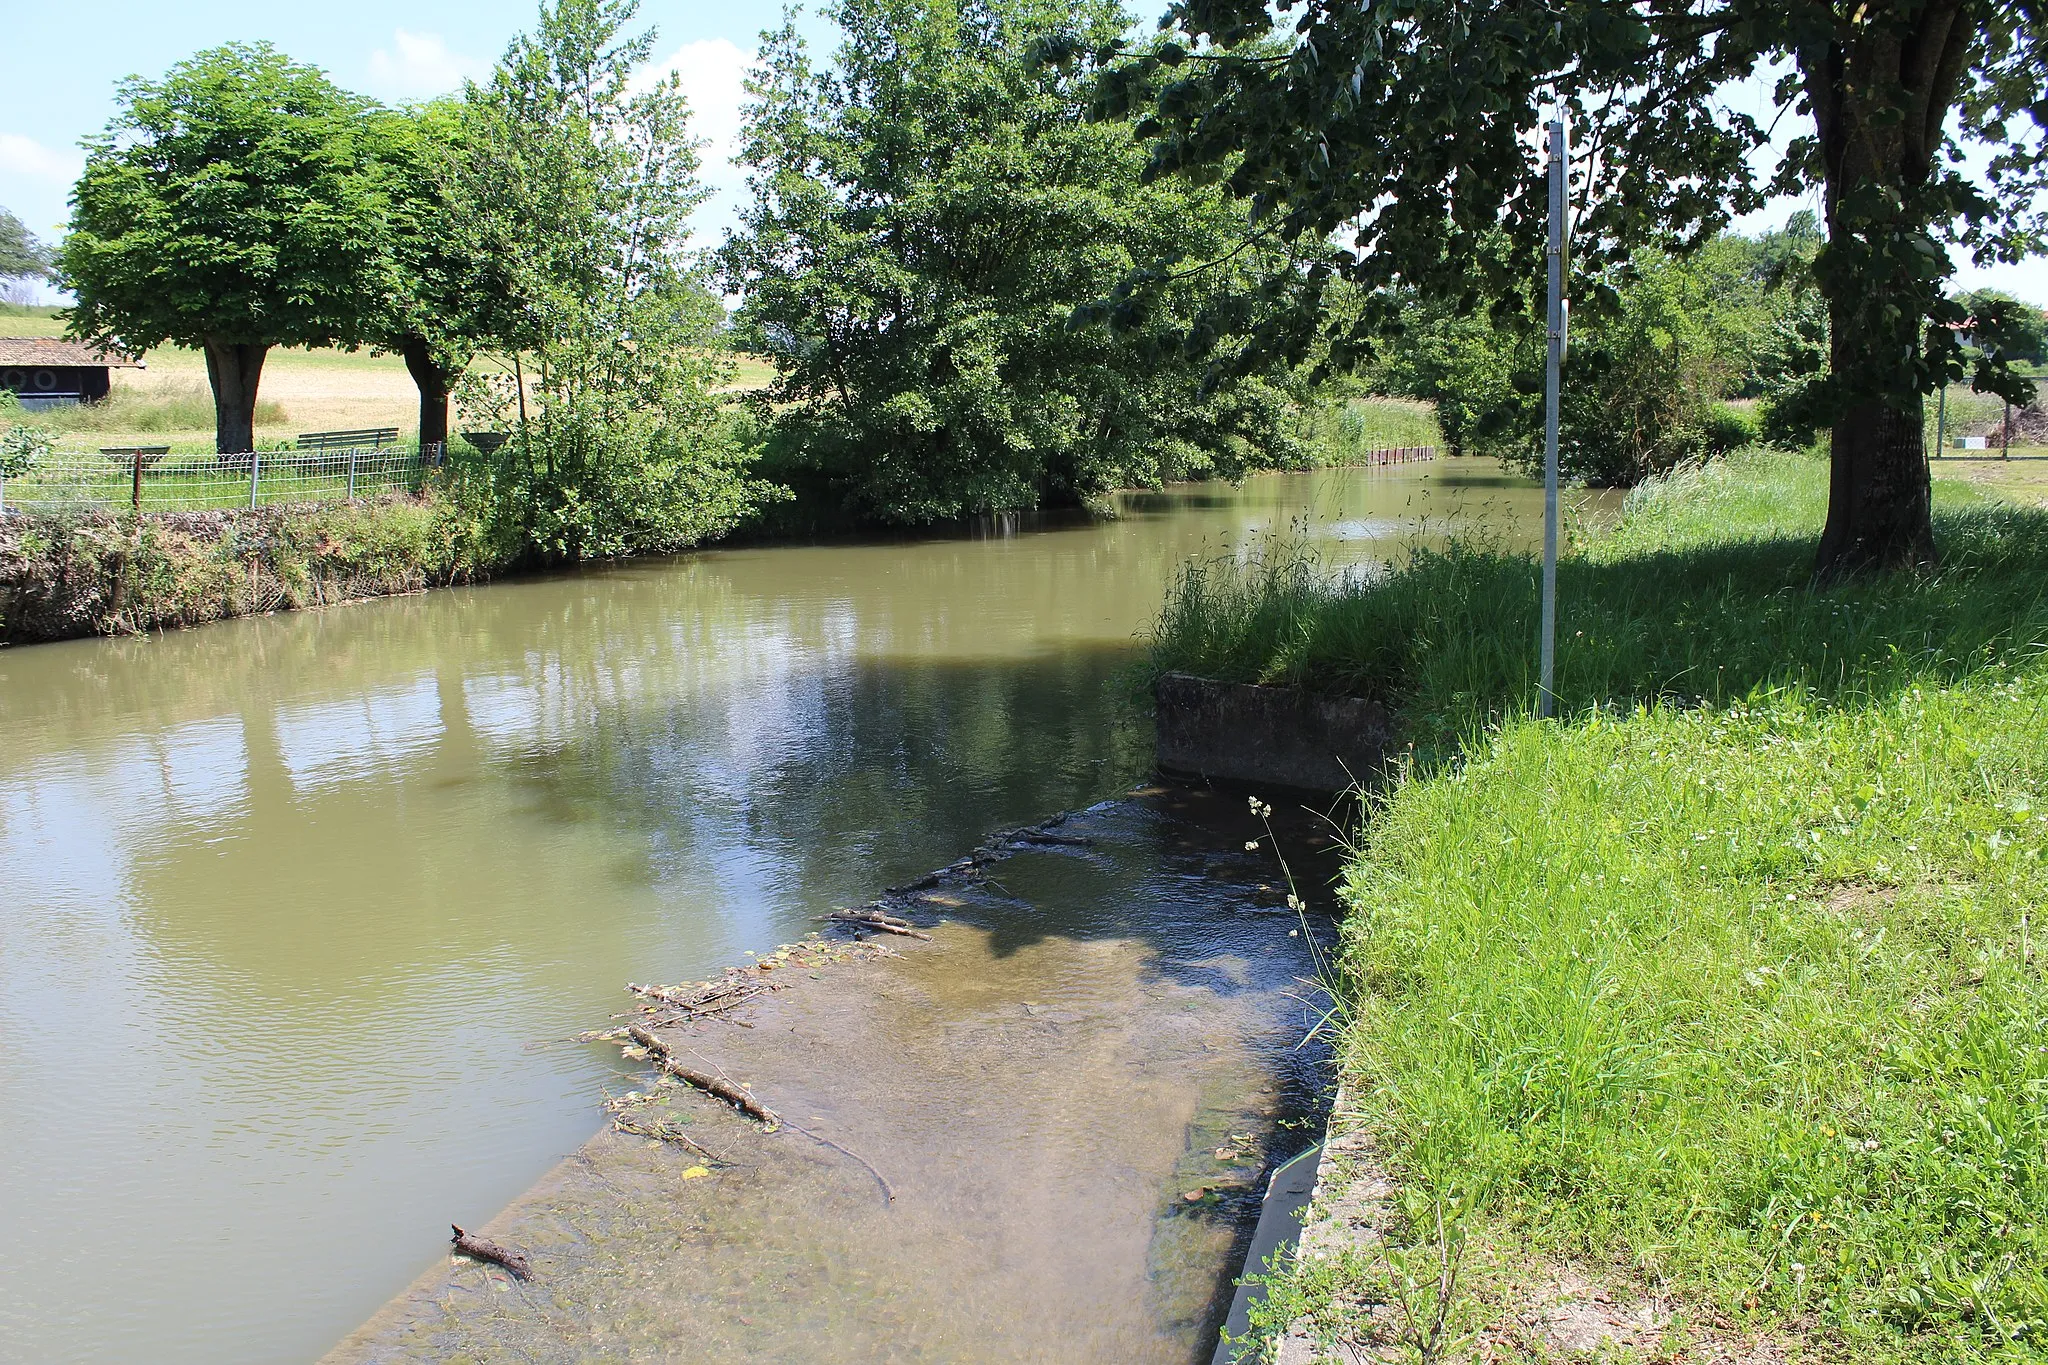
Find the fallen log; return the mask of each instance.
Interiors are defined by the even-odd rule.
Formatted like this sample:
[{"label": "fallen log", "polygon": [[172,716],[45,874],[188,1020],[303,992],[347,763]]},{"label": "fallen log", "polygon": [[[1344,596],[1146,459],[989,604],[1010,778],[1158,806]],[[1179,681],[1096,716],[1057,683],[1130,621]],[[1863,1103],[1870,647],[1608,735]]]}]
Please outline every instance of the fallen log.
[{"label": "fallen log", "polygon": [[932,936],[911,926],[910,922],[869,906],[861,909],[839,909],[822,918],[829,922],[930,941]]},{"label": "fallen log", "polygon": [[676,1059],[668,1045],[646,1029],[635,1025],[629,1027],[628,1034],[635,1043],[642,1047],[664,1072],[731,1104],[745,1114],[771,1126],[780,1125],[780,1117],[743,1088],[721,1078],[689,1067]]},{"label": "fallen log", "polygon": [[453,1235],[451,1240],[456,1251],[477,1260],[497,1264],[521,1281],[531,1279],[531,1267],[524,1256],[487,1239],[466,1232],[461,1227],[451,1224]]}]

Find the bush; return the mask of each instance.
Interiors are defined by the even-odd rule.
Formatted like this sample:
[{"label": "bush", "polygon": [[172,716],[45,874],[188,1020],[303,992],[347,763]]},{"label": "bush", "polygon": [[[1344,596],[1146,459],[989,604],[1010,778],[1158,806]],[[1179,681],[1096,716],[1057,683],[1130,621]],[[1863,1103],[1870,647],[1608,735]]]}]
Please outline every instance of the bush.
[{"label": "bush", "polygon": [[1704,454],[1723,455],[1758,445],[1761,441],[1760,423],[1752,411],[1723,404],[1713,405],[1702,426],[1701,439]]}]

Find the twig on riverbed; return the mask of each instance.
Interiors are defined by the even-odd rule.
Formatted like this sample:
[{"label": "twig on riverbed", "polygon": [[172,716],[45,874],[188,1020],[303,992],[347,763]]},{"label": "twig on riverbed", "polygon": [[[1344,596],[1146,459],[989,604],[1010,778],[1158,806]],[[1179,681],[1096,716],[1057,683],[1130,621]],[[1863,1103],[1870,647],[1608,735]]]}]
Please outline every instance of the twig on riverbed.
[{"label": "twig on riverbed", "polygon": [[470,1234],[459,1226],[451,1224],[453,1235],[451,1240],[456,1251],[477,1260],[498,1264],[521,1281],[531,1279],[531,1267],[524,1256],[487,1239]]},{"label": "twig on riverbed", "polygon": [[909,921],[889,914],[876,907],[864,907],[859,909],[840,908],[821,918],[828,922],[929,941],[933,935],[914,929]]},{"label": "twig on riverbed", "polygon": [[[680,1063],[668,1045],[644,1028],[634,1024],[628,1030],[629,1036],[665,1073],[732,1104],[743,1112],[772,1127],[785,1127],[837,1151],[862,1165],[876,1180],[887,1204],[893,1204],[894,1189],[884,1175],[865,1157],[838,1142],[783,1118],[758,1100],[744,1087],[723,1076],[697,1070]],[[677,1133],[675,1138],[703,1151],[695,1142]],[[664,1133],[648,1133],[649,1136],[666,1137]]]},{"label": "twig on riverbed", "polygon": [[782,1122],[777,1114],[762,1103],[743,1087],[717,1076],[691,1068],[678,1061],[667,1044],[643,1027],[634,1024],[626,1030],[631,1040],[645,1050],[660,1069],[670,1075],[729,1103],[751,1117],[771,1127]]},{"label": "twig on riverbed", "polygon": [[731,1165],[728,1161],[688,1136],[678,1125],[667,1121],[652,1124],[630,1119],[621,1113],[614,1112],[612,1126],[619,1132],[686,1146],[711,1161],[721,1165]]}]

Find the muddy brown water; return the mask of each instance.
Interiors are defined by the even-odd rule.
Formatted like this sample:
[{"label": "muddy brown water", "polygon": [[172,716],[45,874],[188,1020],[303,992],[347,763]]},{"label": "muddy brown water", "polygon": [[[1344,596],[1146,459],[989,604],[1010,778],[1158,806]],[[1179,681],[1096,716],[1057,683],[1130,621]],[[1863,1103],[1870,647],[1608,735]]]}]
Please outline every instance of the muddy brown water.
[{"label": "muddy brown water", "polygon": [[[956,859],[992,831],[1118,796],[1145,772],[1150,739],[1129,708],[1124,670],[1175,566],[1297,527],[1336,560],[1370,561],[1464,523],[1525,535],[1535,495],[1484,466],[1445,464],[1327,472],[1132,496],[1113,523],[1049,522],[1009,534],[725,551],[125,641],[84,641],[0,651],[0,1360],[310,1361],[361,1328],[387,1356],[458,1354],[476,1316],[435,1325],[392,1297],[450,1268],[439,1249],[448,1221],[479,1224],[547,1198],[588,1211],[561,1182],[599,1122],[598,1099],[640,1078],[614,1051],[560,1041],[624,1009],[626,980],[692,980],[815,928],[815,916]],[[1017,1342],[1013,1359],[1187,1359],[1207,1328],[1257,1173],[1210,1170],[1235,1131],[1277,1151],[1299,1094],[1299,953],[1229,837],[1150,798],[1105,807],[1095,847],[1033,850],[964,895],[930,945],[770,1007],[807,1012],[821,1043],[759,1058],[793,1113],[837,1123],[903,1186],[886,1229],[843,1164],[774,1136],[756,1161],[680,1187],[759,1184],[750,1221],[698,1220],[719,1253],[685,1280],[650,1281],[642,1310],[595,1310],[564,1260],[562,1318],[638,1349],[682,1324],[776,1358],[859,1359],[895,1339],[908,1359],[975,1358],[966,1340]],[[905,1287],[885,1255],[892,1234],[925,1284]]]}]

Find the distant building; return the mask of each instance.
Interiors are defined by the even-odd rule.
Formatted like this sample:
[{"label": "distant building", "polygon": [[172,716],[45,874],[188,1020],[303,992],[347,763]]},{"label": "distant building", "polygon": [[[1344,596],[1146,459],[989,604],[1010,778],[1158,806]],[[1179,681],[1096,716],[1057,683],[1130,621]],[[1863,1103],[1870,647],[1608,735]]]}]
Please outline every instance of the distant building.
[{"label": "distant building", "polygon": [[111,392],[110,368],[145,368],[143,362],[130,356],[81,343],[45,338],[0,337],[0,386],[12,390],[28,409],[41,409],[103,399]]}]

